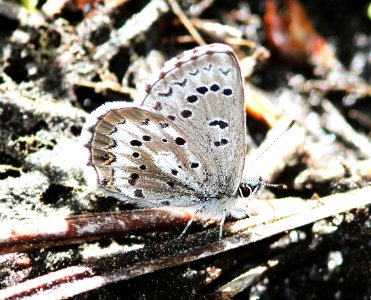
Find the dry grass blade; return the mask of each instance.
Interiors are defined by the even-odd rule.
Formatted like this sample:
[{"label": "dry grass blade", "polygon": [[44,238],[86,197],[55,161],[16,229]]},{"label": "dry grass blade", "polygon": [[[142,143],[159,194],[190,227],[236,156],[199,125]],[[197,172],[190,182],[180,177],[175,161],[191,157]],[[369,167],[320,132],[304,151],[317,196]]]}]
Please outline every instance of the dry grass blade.
[{"label": "dry grass blade", "polygon": [[174,0],[167,0],[173,11],[179,18],[180,20],[187,29],[196,42],[200,45],[206,45],[206,43],[198,32],[195,28],[192,23],[185,14],[182,10],[178,3]]}]

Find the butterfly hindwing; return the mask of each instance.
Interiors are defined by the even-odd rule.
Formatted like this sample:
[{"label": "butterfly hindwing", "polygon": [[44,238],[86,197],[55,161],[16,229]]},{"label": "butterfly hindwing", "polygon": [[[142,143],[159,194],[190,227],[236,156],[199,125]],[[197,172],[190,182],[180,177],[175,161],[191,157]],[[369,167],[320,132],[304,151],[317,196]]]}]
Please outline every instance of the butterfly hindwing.
[{"label": "butterfly hindwing", "polygon": [[[97,115],[99,116],[92,127],[86,129],[85,139],[90,155],[89,164],[97,176],[98,185],[111,194],[119,199],[137,202],[143,206],[158,206],[160,201],[180,201],[186,206],[199,199],[203,194],[213,192],[204,190],[204,186],[208,181],[211,167],[207,162],[207,158],[194,145],[186,143],[191,137],[186,131],[162,116],[147,111],[137,107],[130,107],[126,102],[113,102],[100,107],[92,116]],[[212,187],[211,183],[206,185]]]}]

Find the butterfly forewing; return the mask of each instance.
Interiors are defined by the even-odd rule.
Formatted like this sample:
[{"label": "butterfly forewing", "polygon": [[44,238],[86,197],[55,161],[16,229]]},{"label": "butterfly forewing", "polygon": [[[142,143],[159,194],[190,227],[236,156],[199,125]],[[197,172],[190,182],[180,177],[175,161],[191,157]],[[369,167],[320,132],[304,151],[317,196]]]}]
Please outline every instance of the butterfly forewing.
[{"label": "butterfly forewing", "polygon": [[245,120],[242,82],[238,62],[231,49],[226,45],[216,44],[200,47],[186,52],[178,58],[167,62],[159,77],[148,88],[148,93],[141,105],[130,105],[124,102],[109,103],[99,108],[91,114],[84,127],[83,139],[89,152],[89,164],[97,176],[98,185],[119,199],[133,201],[143,206],[157,206],[164,205],[187,206],[196,204],[211,198],[235,195],[241,180],[245,153]]},{"label": "butterfly forewing", "polygon": [[213,183],[213,195],[206,196],[215,196],[219,194],[232,195],[236,192],[240,183],[245,159],[245,119],[243,95],[243,88],[240,70],[237,60],[230,47],[220,44],[209,45],[185,52],[180,58],[168,61],[159,79],[149,88],[149,92],[143,103],[143,107],[149,110],[162,115],[181,127],[191,132],[191,139],[186,142],[190,144],[196,144],[200,151],[206,154],[209,167],[207,167],[209,180],[203,183],[203,189],[208,190],[206,185]]}]

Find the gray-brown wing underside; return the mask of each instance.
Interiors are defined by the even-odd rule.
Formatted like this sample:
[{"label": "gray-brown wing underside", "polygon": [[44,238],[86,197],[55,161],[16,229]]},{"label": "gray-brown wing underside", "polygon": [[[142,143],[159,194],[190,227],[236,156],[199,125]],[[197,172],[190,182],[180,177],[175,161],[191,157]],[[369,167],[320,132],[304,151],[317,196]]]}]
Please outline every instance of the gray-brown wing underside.
[{"label": "gray-brown wing underside", "polygon": [[221,45],[200,47],[191,52],[185,52],[181,57],[168,62],[157,80],[149,87],[147,96],[141,106],[135,107],[123,102],[109,103],[97,109],[89,118],[84,128],[83,140],[89,152],[89,165],[96,174],[98,185],[117,198],[136,202],[143,206],[153,206],[166,205],[185,206],[197,204],[203,199],[234,195],[238,189],[244,164],[245,148],[245,119],[243,99],[243,91],[239,66],[233,53],[229,47]]}]

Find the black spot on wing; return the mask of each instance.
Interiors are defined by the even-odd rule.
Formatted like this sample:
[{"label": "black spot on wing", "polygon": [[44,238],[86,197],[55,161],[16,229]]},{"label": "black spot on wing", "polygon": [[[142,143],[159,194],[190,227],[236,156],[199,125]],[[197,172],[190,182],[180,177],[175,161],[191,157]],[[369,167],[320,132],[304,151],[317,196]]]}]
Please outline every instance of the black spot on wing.
[{"label": "black spot on wing", "polygon": [[178,145],[184,145],[186,142],[183,138],[179,137],[178,136],[175,140],[175,143]]},{"label": "black spot on wing", "polygon": [[210,63],[207,67],[203,67],[204,70],[209,71],[211,70],[212,64]]},{"label": "black spot on wing", "polygon": [[188,110],[184,110],[181,112],[181,116],[184,118],[188,118],[192,116],[192,111]]},{"label": "black spot on wing", "polygon": [[143,191],[140,189],[136,189],[134,192],[134,196],[138,198],[144,198]]},{"label": "black spot on wing", "polygon": [[232,89],[228,88],[226,88],[223,90],[223,94],[226,96],[229,96],[233,94],[233,93]]},{"label": "black spot on wing", "polygon": [[139,176],[137,173],[133,173],[130,175],[130,179],[128,179],[128,183],[133,186],[136,184],[136,180],[140,177]]},{"label": "black spot on wing", "polygon": [[170,187],[174,187],[175,185],[175,183],[171,181],[168,181],[167,183]]},{"label": "black spot on wing", "polygon": [[174,85],[178,85],[182,87],[184,87],[186,85],[187,81],[187,80],[185,77],[183,81],[175,82],[173,82]]},{"label": "black spot on wing", "polygon": [[190,168],[198,168],[199,167],[199,163],[195,162],[192,162],[190,166],[192,167]]},{"label": "black spot on wing", "polygon": [[101,181],[101,185],[103,186],[107,186],[110,180],[108,179],[110,178],[103,178]]},{"label": "black spot on wing", "polygon": [[205,94],[208,92],[208,88],[204,86],[200,86],[202,87],[197,87],[196,90],[197,92],[204,95]]},{"label": "black spot on wing", "polygon": [[137,146],[138,147],[142,146],[142,142],[138,140],[133,140],[129,142],[131,143],[130,144],[133,146]]},{"label": "black spot on wing", "polygon": [[224,70],[220,68],[221,69],[219,69],[222,74],[226,76],[228,75],[231,70],[230,68],[226,70]]},{"label": "black spot on wing", "polygon": [[169,123],[168,123],[161,121],[160,120],[159,124],[162,128],[166,128],[169,127]]},{"label": "black spot on wing", "polygon": [[228,140],[223,138],[219,141],[215,141],[214,144],[217,148],[218,147],[228,144]]},{"label": "black spot on wing", "polygon": [[140,124],[145,126],[149,125],[150,119],[148,118],[146,118],[140,122]]},{"label": "black spot on wing", "polygon": [[186,98],[187,102],[192,103],[196,103],[194,102],[198,101],[198,97],[195,95],[191,95]]},{"label": "black spot on wing", "polygon": [[222,120],[214,120],[210,122],[209,125],[210,126],[214,127],[215,126],[219,126],[220,129],[223,129],[229,126],[230,125],[226,122]]},{"label": "black spot on wing", "polygon": [[210,86],[210,90],[214,92],[217,92],[220,88],[221,87],[217,84],[213,84]]},{"label": "black spot on wing", "polygon": [[162,92],[158,92],[158,96],[164,97],[168,97],[172,95],[173,91],[171,87],[169,87],[167,91]]}]

